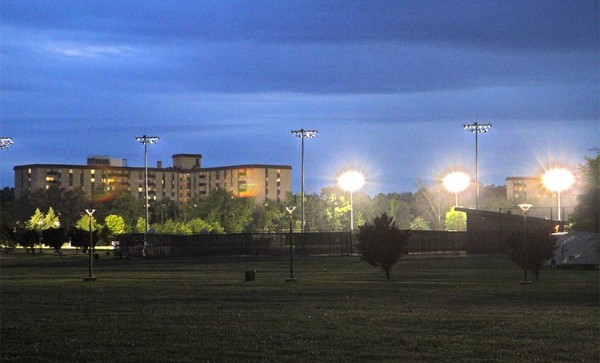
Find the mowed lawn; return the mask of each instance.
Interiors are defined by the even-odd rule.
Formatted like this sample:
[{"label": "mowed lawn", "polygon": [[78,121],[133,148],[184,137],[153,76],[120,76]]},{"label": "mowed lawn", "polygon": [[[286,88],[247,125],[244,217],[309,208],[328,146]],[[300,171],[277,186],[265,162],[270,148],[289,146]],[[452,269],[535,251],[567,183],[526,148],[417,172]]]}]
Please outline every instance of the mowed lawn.
[{"label": "mowed lawn", "polygon": [[[299,281],[286,283],[289,272],[289,260],[285,258],[174,258],[122,260],[104,256],[94,262],[95,282],[80,281],[88,273],[86,256],[70,255],[61,259],[48,253],[34,257],[19,250],[15,253],[1,256],[1,343],[1,362],[287,362],[443,361],[448,362],[599,362],[600,356],[599,271],[542,270],[539,281],[530,285],[519,285],[522,274],[506,257],[494,256],[406,256],[392,269],[392,281],[386,281],[383,272],[354,257],[305,257],[295,261],[294,272]],[[246,270],[256,270],[256,281],[244,282]]]}]

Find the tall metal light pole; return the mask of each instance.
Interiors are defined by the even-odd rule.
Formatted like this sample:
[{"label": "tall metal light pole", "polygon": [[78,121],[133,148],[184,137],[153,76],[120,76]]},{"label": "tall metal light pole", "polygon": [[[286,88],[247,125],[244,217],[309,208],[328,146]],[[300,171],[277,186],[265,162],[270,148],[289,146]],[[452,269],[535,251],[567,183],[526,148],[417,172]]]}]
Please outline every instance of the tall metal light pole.
[{"label": "tall metal light pole", "polygon": [[89,269],[88,276],[84,278],[83,277],[83,281],[96,281],[96,279],[93,275],[92,268],[93,263],[92,260],[93,238],[92,224],[93,218],[93,214],[95,211],[95,209],[86,209],[85,211],[87,214],[89,219],[89,223],[90,239],[88,251],[89,259],[89,265],[88,263]]},{"label": "tall metal light pole", "polygon": [[527,212],[532,206],[532,204],[523,203],[518,205],[523,212],[524,226],[523,240],[524,248],[524,262],[523,266],[524,270],[524,280],[519,283],[523,284],[527,284],[531,282],[527,277],[527,269],[529,254],[528,247],[527,232]]},{"label": "tall metal light pole", "polygon": [[295,206],[291,207],[286,207],[286,209],[289,214],[289,224],[290,236],[289,234],[290,239],[289,243],[290,261],[290,274],[289,278],[286,278],[286,281],[296,281],[297,279],[298,278],[294,278],[293,271],[293,213],[296,208]]},{"label": "tall metal light pole", "polygon": [[493,127],[491,124],[480,124],[476,122],[472,124],[463,124],[464,129],[469,131],[475,134],[475,173],[476,195],[476,209],[478,209],[479,203],[479,191],[478,168],[478,133],[487,133],[489,128]]},{"label": "tall metal light pole", "polygon": [[315,138],[318,131],[316,130],[309,130],[301,129],[299,130],[292,130],[291,133],[298,137],[302,140],[302,151],[301,174],[301,199],[302,197],[301,204],[301,232],[304,233],[305,229],[305,224],[304,201],[304,139],[311,138]]},{"label": "tall metal light pole", "polygon": [[148,184],[148,159],[147,146],[150,144],[156,144],[160,138],[156,136],[150,136],[144,135],[139,137],[135,137],[136,140],[144,145],[145,163],[145,208],[146,216],[145,221],[144,240],[144,244],[142,253],[145,257],[147,250],[147,237],[149,218],[149,207]]}]

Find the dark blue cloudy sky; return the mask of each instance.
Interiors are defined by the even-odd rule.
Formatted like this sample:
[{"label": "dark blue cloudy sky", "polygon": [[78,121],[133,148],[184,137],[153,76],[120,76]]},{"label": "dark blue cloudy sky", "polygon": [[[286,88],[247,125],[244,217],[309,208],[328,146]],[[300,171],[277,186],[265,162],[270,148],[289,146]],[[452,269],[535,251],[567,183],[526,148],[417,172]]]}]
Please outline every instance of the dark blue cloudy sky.
[{"label": "dark blue cloudy sky", "polygon": [[475,139],[461,126],[477,121],[494,125],[488,133],[479,136],[479,179],[485,184],[503,184],[506,176],[534,175],[552,164],[578,165],[600,145],[599,77],[599,1],[322,1],[122,1],[45,1],[3,0],[0,4],[2,88],[0,102],[0,135],[13,137],[14,146],[0,152],[2,185],[14,185],[12,167],[32,163],[84,163],[89,154],[126,158],[130,166],[143,166],[143,148],[133,137],[145,134],[160,136],[160,144],[149,146],[149,161],[170,165],[172,153],[202,153],[204,167],[255,163],[293,165],[294,191],[300,191],[301,142],[289,130],[304,128],[320,130],[316,139],[306,141],[306,191],[315,192],[333,183],[337,173],[351,166],[367,172],[368,193],[414,191],[417,177],[433,184],[443,170],[454,167],[474,172]]}]

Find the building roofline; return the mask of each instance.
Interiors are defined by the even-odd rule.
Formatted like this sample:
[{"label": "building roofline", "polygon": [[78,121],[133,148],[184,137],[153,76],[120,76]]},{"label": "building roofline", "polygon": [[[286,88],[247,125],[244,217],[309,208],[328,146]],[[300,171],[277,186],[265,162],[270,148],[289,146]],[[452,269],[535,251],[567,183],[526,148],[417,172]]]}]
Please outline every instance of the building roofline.
[{"label": "building roofline", "polygon": [[172,158],[179,157],[198,157],[202,158],[202,155],[200,154],[181,153],[180,153],[178,154],[174,154],[173,153]]},{"label": "building roofline", "polygon": [[[14,166],[13,170],[20,170],[30,168],[58,168],[81,169],[110,169],[133,170],[145,170],[144,166],[136,167],[138,166],[122,166],[100,165],[62,164],[41,164],[30,164]],[[213,167],[205,167],[190,169],[185,169],[170,167],[164,167],[160,168],[148,166],[148,170],[157,171],[166,171],[170,170],[175,171],[200,171],[223,170],[229,169],[252,168],[263,168],[292,169],[291,165],[252,164],[240,164],[242,165],[237,165]]]},{"label": "building roofline", "polygon": [[252,168],[269,168],[288,169],[292,170],[292,166],[288,165],[281,165],[261,164],[242,164],[238,165],[223,166],[215,167],[203,167],[199,170],[201,171],[206,170],[206,171],[217,170],[229,169]]}]

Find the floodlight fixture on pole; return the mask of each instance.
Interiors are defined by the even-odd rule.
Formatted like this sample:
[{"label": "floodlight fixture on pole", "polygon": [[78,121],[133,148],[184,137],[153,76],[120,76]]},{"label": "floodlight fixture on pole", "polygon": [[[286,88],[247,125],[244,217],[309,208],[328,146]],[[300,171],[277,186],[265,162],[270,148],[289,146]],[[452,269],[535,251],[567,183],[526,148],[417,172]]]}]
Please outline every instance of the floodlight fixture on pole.
[{"label": "floodlight fixture on pole", "polygon": [[445,189],[455,194],[455,206],[458,207],[458,193],[463,192],[469,186],[470,182],[470,178],[466,173],[457,171],[458,172],[453,172],[448,174],[443,178],[442,182]]},{"label": "floodlight fixture on pole", "polygon": [[135,137],[136,141],[137,141],[144,145],[145,165],[145,214],[146,212],[144,235],[144,242],[142,254],[145,256],[147,251],[147,237],[149,218],[149,207],[148,184],[148,160],[147,145],[152,144],[156,144],[160,138],[156,136],[150,136],[144,135],[139,137]]},{"label": "floodlight fixture on pole", "polygon": [[13,143],[13,141],[11,137],[0,137],[0,149],[6,149],[10,147]]},{"label": "floodlight fixture on pole", "polygon": [[353,232],[354,228],[353,198],[353,193],[361,189],[365,183],[365,178],[363,174],[358,171],[354,170],[350,170],[341,174],[338,179],[338,184],[342,190],[346,191],[350,193],[350,213],[351,211],[350,226],[351,232]]},{"label": "floodlight fixture on pole", "polygon": [[479,191],[478,168],[478,133],[487,133],[489,128],[493,127],[491,124],[480,124],[476,122],[472,124],[463,124],[464,129],[469,131],[475,134],[475,173],[476,195],[476,210],[479,206]]},{"label": "floodlight fixture on pole", "polygon": [[560,168],[556,168],[547,171],[542,177],[542,181],[545,187],[549,190],[557,193],[558,213],[558,221],[561,221],[561,192],[567,190],[571,187],[575,180],[573,174],[569,170]]},{"label": "floodlight fixture on pole", "polygon": [[93,219],[93,215],[95,211],[95,209],[86,209],[85,211],[88,216],[89,220],[90,241],[88,249],[89,261],[88,268],[89,266],[88,272],[88,276],[84,278],[83,277],[83,281],[96,281],[96,277],[93,276],[93,266],[92,268],[93,262],[92,254],[93,244],[93,230],[92,232],[93,224],[92,226]]},{"label": "floodlight fixture on pole", "polygon": [[302,150],[301,173],[301,231],[303,234],[305,229],[304,210],[304,139],[310,139],[315,138],[318,132],[317,130],[309,130],[301,129],[299,130],[292,130],[291,133],[302,140]]}]

